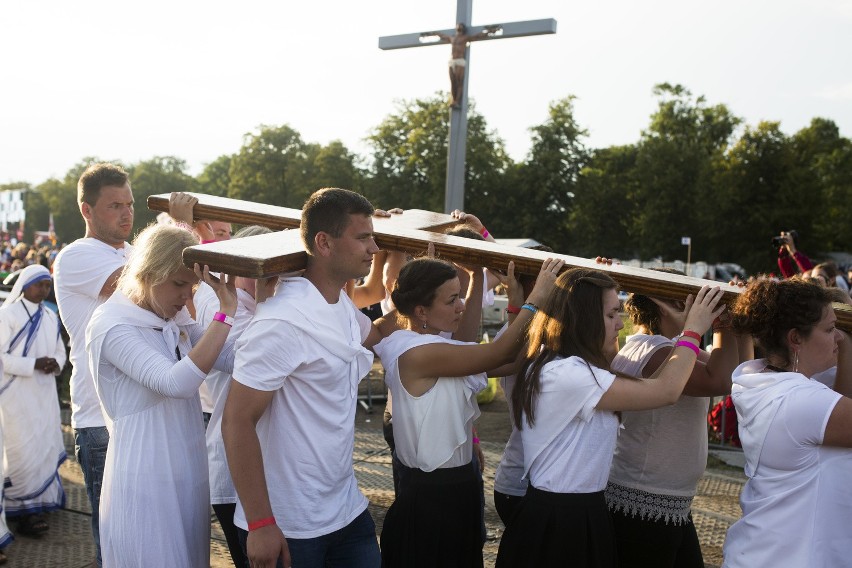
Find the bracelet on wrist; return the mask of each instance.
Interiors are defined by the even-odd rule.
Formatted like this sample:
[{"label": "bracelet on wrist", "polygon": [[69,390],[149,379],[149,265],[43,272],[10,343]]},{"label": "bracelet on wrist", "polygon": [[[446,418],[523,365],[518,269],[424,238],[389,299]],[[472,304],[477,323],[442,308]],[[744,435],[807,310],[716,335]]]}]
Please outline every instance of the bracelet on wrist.
[{"label": "bracelet on wrist", "polygon": [[222,323],[230,327],[234,326],[234,318],[222,312],[216,312],[213,317],[213,321],[217,321]]},{"label": "bracelet on wrist", "polygon": [[506,306],[506,312],[510,314],[516,314],[520,313],[521,308],[510,304]]},{"label": "bracelet on wrist", "polygon": [[483,239],[487,240],[490,235],[490,234],[483,224],[481,231],[480,229],[479,233],[483,238]]},{"label": "bracelet on wrist", "polygon": [[693,351],[697,357],[699,353],[699,347],[691,342],[689,341],[681,340],[676,343],[676,347],[686,347]]},{"label": "bracelet on wrist", "polygon": [[687,337],[694,339],[700,343],[702,339],[702,336],[696,332],[690,330],[684,329],[682,332],[682,336]]},{"label": "bracelet on wrist", "polygon": [[538,312],[538,307],[534,304],[527,302],[521,306],[521,309],[525,309],[529,311],[534,315]]},{"label": "bracelet on wrist", "polygon": [[480,444],[480,441],[478,437],[473,437],[472,439],[472,443],[477,445]]},{"label": "bracelet on wrist", "polygon": [[274,517],[269,517],[260,520],[248,523],[248,530],[249,532],[268,526],[276,524],[276,521]]}]

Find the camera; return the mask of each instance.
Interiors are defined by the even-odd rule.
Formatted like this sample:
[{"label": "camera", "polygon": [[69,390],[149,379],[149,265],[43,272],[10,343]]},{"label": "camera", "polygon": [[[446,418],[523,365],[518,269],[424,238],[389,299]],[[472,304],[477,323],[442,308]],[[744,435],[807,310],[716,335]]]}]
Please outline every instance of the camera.
[{"label": "camera", "polygon": [[798,247],[798,238],[799,236],[797,230],[789,230],[791,231],[782,232],[782,235],[772,237],[771,241],[772,247],[780,247],[784,246],[787,242],[788,237],[794,245]]}]

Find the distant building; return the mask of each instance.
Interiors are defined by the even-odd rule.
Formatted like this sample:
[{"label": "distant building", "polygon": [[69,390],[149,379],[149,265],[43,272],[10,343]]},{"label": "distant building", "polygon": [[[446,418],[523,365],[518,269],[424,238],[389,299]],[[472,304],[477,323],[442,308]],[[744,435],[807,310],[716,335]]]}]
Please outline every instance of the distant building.
[{"label": "distant building", "polygon": [[[7,190],[0,192],[0,228],[3,232],[16,231],[22,232],[25,220],[24,195],[26,189],[18,189],[14,190]],[[23,239],[22,234],[17,239]]]}]

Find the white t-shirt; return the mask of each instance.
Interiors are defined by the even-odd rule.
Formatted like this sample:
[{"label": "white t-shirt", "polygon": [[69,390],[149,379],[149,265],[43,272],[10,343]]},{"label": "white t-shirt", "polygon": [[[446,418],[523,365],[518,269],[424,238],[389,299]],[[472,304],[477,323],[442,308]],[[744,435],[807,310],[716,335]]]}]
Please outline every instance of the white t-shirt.
[{"label": "white t-shirt", "polygon": [[[337,304],[329,305],[312,283],[302,277],[283,280],[274,297],[258,306],[255,318],[238,340],[234,380],[253,389],[274,392],[273,399],[257,425],[270,501],[277,524],[288,537],[303,539],[326,535],[346,526],[366,509],[368,502],[358,488],[353,468],[354,428],[358,383],[370,371],[373,355],[360,345],[370,333],[371,322],[342,291]],[[346,341],[358,355],[350,362],[334,354],[335,345],[330,340]],[[238,498],[234,519],[236,526],[247,529],[244,511]],[[339,319],[340,312],[348,315],[348,326],[342,329]]]},{"label": "white t-shirt", "polygon": [[589,365],[580,357],[556,358],[542,368],[540,378],[541,390],[535,402],[535,425],[531,428],[523,415],[522,438],[526,473],[533,487],[554,493],[590,493],[604,490],[607,482],[619,423],[614,412],[595,410],[596,405],[615,380],[615,374]]},{"label": "white t-shirt", "polygon": [[125,264],[132,247],[126,243],[119,250],[95,238],[80,238],[60,251],[53,266],[56,296],[61,318],[70,336],[70,361],[73,366],[70,384],[73,428],[102,427],[106,425],[94,384],[85,347],[85,332],[94,311],[106,298],[99,297],[99,293],[110,275]]},{"label": "white t-shirt", "polygon": [[[206,386],[205,391],[212,401],[210,408],[211,415],[206,431],[206,441],[210,488],[210,504],[231,504],[236,502],[236,493],[228,466],[221,429],[221,425],[225,403],[230,389],[231,373],[214,369],[208,374],[202,386]],[[212,323],[213,317],[220,307],[220,302],[213,289],[205,283],[200,283],[193,300],[196,310],[196,320],[205,330]],[[256,308],[255,299],[245,290],[237,289],[237,307],[234,317],[234,324],[228,335],[228,341],[235,341],[250,323]],[[205,406],[202,394],[202,410]]]},{"label": "white t-shirt", "polygon": [[[848,522],[852,515],[852,449],[821,446],[829,416],[842,396],[824,385],[796,373],[761,373],[766,361],[758,360],[744,363],[735,371],[733,392],[745,455],[755,468],[740,495],[743,517],[729,528],[724,548],[725,567],[786,566],[828,567],[847,566],[852,555],[852,534],[848,529]],[[748,431],[759,433],[753,437]]]},{"label": "white t-shirt", "polygon": [[[524,466],[523,449],[521,433],[514,425],[513,414],[512,391],[514,387],[516,377],[514,374],[500,378],[500,384],[505,394],[508,408],[509,419],[512,425],[512,430],[495,473],[494,486],[495,491],[512,496],[525,496],[528,484],[524,477]],[[509,327],[508,321],[493,338],[498,339]]]}]

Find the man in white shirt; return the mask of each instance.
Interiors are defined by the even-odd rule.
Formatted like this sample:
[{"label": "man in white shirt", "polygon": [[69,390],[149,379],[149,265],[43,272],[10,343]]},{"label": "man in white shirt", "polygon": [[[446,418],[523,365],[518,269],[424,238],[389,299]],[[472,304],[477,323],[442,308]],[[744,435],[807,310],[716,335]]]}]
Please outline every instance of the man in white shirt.
[{"label": "man in white shirt", "polygon": [[348,280],[368,275],[377,247],[373,238],[372,207],[363,196],[345,189],[322,189],[313,194],[302,209],[301,236],[308,254],[308,266],[302,277],[284,279],[274,297],[259,306],[254,319],[238,342],[233,380],[224,412],[222,429],[228,461],[239,499],[233,522],[239,527],[252,567],[295,566],[379,567],[380,555],[366,499],[357,486],[352,461],[358,383],[370,370],[373,354],[367,350],[382,337],[366,316],[356,309],[343,289]]},{"label": "man in white shirt", "polygon": [[73,366],[71,381],[72,426],[75,433],[75,455],[82,469],[92,511],[92,531],[97,550],[97,566],[101,565],[98,513],[101,487],[109,437],[85,351],[85,331],[95,309],[112,294],[131,247],[126,241],[131,234],[134,216],[134,202],[128,174],[121,167],[106,163],[92,164],[81,176],[78,183],[78,204],[86,225],[86,236],[75,241],[60,252],[54,264],[56,296],[61,318],[69,333],[71,346],[70,360]]}]

